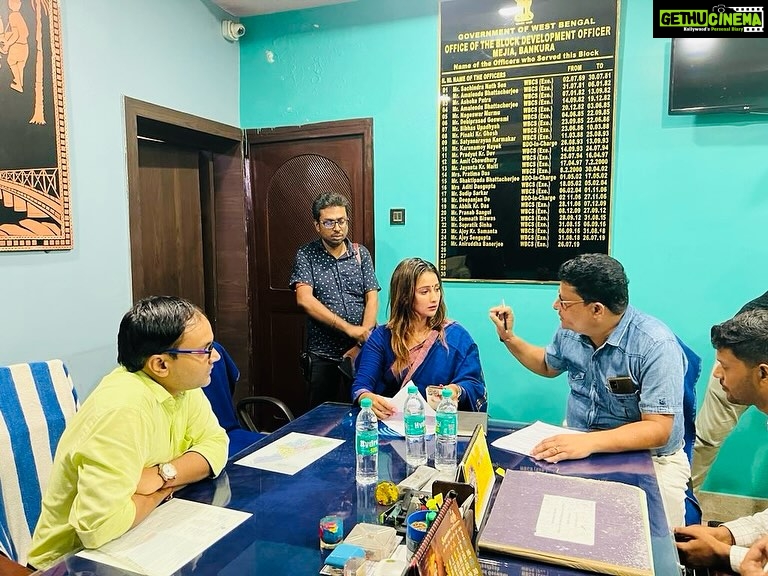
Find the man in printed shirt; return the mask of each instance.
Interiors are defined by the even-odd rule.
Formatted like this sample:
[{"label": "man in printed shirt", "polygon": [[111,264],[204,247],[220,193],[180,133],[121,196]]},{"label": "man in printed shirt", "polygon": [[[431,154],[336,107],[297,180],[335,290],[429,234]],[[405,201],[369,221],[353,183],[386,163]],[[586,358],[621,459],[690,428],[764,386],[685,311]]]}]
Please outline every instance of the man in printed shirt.
[{"label": "man in printed shirt", "polygon": [[[716,365],[713,373],[724,390],[729,402],[746,406],[753,405],[763,412],[768,414],[768,310],[756,309],[741,313],[729,320],[713,327],[711,331],[711,340],[716,352]],[[696,567],[730,568],[738,573],[749,546],[768,534],[768,509],[752,516],[748,516],[714,527],[700,525],[675,528],[677,545],[685,564]]]},{"label": "man in printed shirt", "polygon": [[605,254],[582,254],[562,264],[558,273],[560,282],[558,298],[552,303],[562,323],[547,348],[530,344],[515,334],[512,310],[506,306],[493,307],[489,313],[500,338],[510,352],[528,369],[541,376],[554,377],[567,371],[570,390],[566,414],[567,426],[590,432],[586,434],[561,434],[546,439],[533,448],[532,456],[551,462],[583,458],[594,453],[650,449],[668,523],[672,527],[683,523],[685,494],[690,468],[683,447],[684,421],[683,412],[683,387],[687,360],[675,336],[665,324],[629,305],[628,280],[622,264]]},{"label": "man in printed shirt", "polygon": [[350,203],[340,193],[326,192],[316,196],[312,207],[314,223],[319,239],[298,248],[289,285],[296,291],[296,303],[307,315],[307,342],[305,351],[309,361],[304,363],[303,370],[309,389],[309,403],[311,408],[327,401],[350,402],[351,380],[339,370],[343,356],[357,350],[356,346],[365,342],[376,323],[379,287],[370,253],[364,246],[352,243],[347,238],[350,225]]},{"label": "man in printed shirt", "polygon": [[82,548],[97,548],[120,536],[143,520],[178,487],[208,477],[218,475],[226,463],[228,440],[201,388],[209,383],[211,370],[219,355],[213,347],[213,335],[210,323],[198,308],[180,297],[148,297],[136,303],[121,321],[118,336],[118,367],[102,380],[67,426],[58,446],[40,517],[33,536],[29,562],[34,568],[45,569],[62,556]]}]

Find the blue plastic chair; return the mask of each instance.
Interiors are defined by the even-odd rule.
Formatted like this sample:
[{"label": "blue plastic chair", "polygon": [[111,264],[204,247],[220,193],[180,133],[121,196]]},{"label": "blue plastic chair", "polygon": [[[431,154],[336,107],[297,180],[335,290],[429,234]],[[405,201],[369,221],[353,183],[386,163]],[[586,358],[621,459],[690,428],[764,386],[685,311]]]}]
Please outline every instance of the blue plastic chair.
[{"label": "blue plastic chair", "polygon": [[76,392],[66,367],[61,360],[46,361],[0,367],[0,464],[0,553],[20,564],[26,565],[32,535],[41,511],[42,497],[47,486],[56,449],[67,423],[79,407]]},{"label": "blue plastic chair", "polygon": [[235,386],[240,376],[239,370],[231,357],[221,344],[214,342],[214,346],[221,357],[212,368],[210,384],[203,389],[221,426],[226,430],[229,438],[229,458],[268,435],[257,429],[249,415],[249,408],[254,405],[271,405],[285,415],[286,421],[293,420],[293,416],[287,406],[278,399],[267,396],[256,396],[243,398],[239,403],[236,412],[233,400]]},{"label": "blue plastic chair", "polygon": [[[693,449],[695,438],[695,423],[697,406],[696,399],[696,384],[700,376],[702,368],[702,359],[678,337],[677,339],[688,361],[688,366],[684,378],[683,412],[684,416],[684,449],[690,465],[692,461]],[[701,507],[693,491],[691,482],[689,478],[686,496],[685,524],[689,525],[701,523],[702,513]]]}]

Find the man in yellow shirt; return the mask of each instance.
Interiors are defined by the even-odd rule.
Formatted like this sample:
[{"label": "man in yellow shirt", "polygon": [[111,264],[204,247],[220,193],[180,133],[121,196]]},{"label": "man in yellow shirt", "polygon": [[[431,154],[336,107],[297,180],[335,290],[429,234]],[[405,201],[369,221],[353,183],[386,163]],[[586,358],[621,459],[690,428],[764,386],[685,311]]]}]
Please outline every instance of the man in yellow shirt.
[{"label": "man in yellow shirt", "polygon": [[161,296],[142,299],[122,318],[118,335],[118,361],[121,366],[105,376],[67,426],[58,446],[40,517],[33,536],[28,563],[39,569],[45,569],[62,556],[83,548],[97,548],[120,536],[143,520],[178,487],[220,473],[226,462],[228,440],[201,388],[209,383],[212,366],[220,358],[213,346],[213,335],[210,323],[198,308],[182,298]]}]

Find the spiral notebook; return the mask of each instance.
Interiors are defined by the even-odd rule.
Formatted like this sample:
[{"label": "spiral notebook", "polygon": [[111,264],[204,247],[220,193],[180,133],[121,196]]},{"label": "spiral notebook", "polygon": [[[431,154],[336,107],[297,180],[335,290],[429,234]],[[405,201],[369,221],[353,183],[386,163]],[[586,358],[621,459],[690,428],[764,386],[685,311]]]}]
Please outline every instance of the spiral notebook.
[{"label": "spiral notebook", "polygon": [[435,576],[447,574],[455,576],[482,576],[481,568],[466,526],[458,507],[455,497],[449,495],[444,501],[435,520],[431,525],[421,544],[412,558],[404,575],[409,576]]}]

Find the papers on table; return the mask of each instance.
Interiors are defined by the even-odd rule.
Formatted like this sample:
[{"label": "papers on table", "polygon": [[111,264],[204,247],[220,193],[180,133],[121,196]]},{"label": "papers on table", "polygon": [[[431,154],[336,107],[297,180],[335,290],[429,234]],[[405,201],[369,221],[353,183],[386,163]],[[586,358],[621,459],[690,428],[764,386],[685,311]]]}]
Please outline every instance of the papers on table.
[{"label": "papers on table", "polygon": [[248,518],[252,514],[175,498],[156,509],[142,522],[119,538],[108,543],[98,549],[80,551],[78,555],[87,559],[148,576],[169,576],[180,569]]},{"label": "papers on table", "polygon": [[505,450],[527,455],[531,455],[531,451],[538,443],[547,438],[560,434],[581,434],[585,432],[564,428],[537,421],[526,427],[502,437],[492,442],[492,446]]},{"label": "papers on table", "polygon": [[[408,396],[407,387],[413,382],[409,381],[398,392],[393,398],[386,398],[397,409],[392,416],[385,420],[380,420],[380,433],[382,436],[397,437],[405,437],[404,413],[403,409]],[[435,411],[427,402],[422,396],[425,408],[425,435],[434,435],[435,431]]]},{"label": "papers on table", "polygon": [[235,462],[237,464],[254,468],[276,472],[289,475],[293,475],[323,456],[343,443],[343,440],[292,432],[285,436]]},{"label": "papers on table", "polygon": [[[396,407],[396,412],[390,418],[380,421],[379,431],[381,436],[405,438],[404,415],[403,408],[408,396],[407,389],[409,382],[392,398],[387,398],[391,404]],[[481,423],[487,431],[487,414],[483,413],[459,411],[457,436],[472,436],[476,424]],[[422,396],[425,404],[425,423],[427,436],[434,435],[436,423],[435,418],[435,411]]]}]

